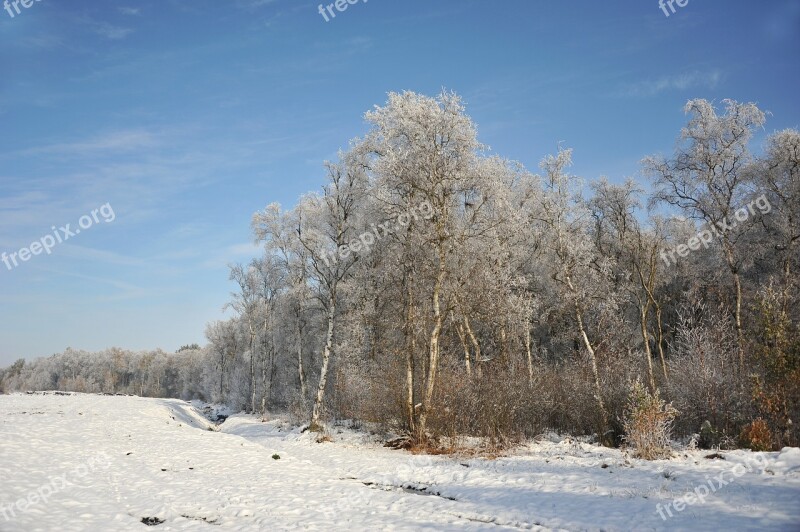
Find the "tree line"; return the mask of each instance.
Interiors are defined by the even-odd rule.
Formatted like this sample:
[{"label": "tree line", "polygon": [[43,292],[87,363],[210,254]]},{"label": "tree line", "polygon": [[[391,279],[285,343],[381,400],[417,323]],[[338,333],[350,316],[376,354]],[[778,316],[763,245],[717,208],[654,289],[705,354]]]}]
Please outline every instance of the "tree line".
[{"label": "tree line", "polygon": [[800,241],[800,133],[793,129],[772,133],[756,154],[752,137],[765,126],[766,114],[754,104],[725,100],[720,108],[703,99],[689,101],[674,153],[642,159],[642,184],[632,179],[617,184],[605,178],[587,181],[570,173],[572,150],[564,148],[543,158],[536,173],[497,155],[479,142],[476,127],[456,94],[445,92],[434,98],[409,92],[389,94],[387,103],[365,114],[370,129],[326,165],[322,190],[304,195],[292,209],[272,203],[253,215],[252,235],[265,249],[262,257],[229,268],[235,290],[228,305],[234,317],[207,325],[207,346],[170,355],[113,350],[94,355],[71,352],[5,369],[0,384],[7,390],[55,388],[200,398],[267,416],[270,410],[287,410],[319,431],[333,418],[376,423],[405,435],[408,445],[456,446],[469,435],[499,446],[549,430],[594,436],[607,445],[619,444],[624,436],[626,404],[633,392],[664,396],[676,409],[675,436],[711,446],[770,449],[799,444],[800,346],[797,273]]}]

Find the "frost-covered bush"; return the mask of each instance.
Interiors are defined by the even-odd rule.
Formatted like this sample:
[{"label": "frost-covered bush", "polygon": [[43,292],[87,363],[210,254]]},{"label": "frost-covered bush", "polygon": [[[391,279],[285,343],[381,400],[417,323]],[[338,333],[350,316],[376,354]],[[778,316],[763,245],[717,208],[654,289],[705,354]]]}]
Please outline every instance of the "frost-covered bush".
[{"label": "frost-covered bush", "polygon": [[650,460],[666,458],[671,457],[670,439],[672,423],[678,412],[672,406],[661,399],[658,390],[651,392],[643,385],[641,381],[637,380],[632,384],[624,419],[625,441],[634,451],[634,456]]},{"label": "frost-covered bush", "polygon": [[668,364],[670,378],[667,395],[681,413],[675,424],[676,433],[683,435],[697,433],[705,422],[709,423],[715,436],[712,441],[706,441],[702,446],[727,447],[734,444],[743,426],[750,420],[751,402],[748,381],[739,369],[736,333],[729,316],[721,309],[714,309],[699,301],[684,306],[680,309],[676,334],[671,346],[672,356]]}]

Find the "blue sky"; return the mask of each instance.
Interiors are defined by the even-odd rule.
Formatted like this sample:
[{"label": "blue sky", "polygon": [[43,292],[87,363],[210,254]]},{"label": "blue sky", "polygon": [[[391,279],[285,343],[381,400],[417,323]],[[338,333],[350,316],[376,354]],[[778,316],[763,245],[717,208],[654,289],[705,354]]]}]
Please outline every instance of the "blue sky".
[{"label": "blue sky", "polygon": [[302,193],[321,187],[323,162],[366,130],[362,113],[385,101],[387,91],[411,90],[433,95],[445,88],[461,93],[483,141],[499,154],[536,169],[539,160],[562,144],[574,148],[574,172],[589,179],[604,175],[615,181],[637,175],[643,155],[670,152],[684,119],[681,108],[689,98],[753,100],[772,115],[757,142],[772,131],[800,125],[800,62],[800,1],[692,0],[667,18],[654,0],[597,1],[525,0],[361,0],[328,22],[317,12],[319,3],[296,0],[38,0],[13,17],[0,10],[0,252],[13,253],[70,222],[74,231],[81,217],[108,203],[114,211],[114,222],[103,221],[10,270],[0,262],[0,367],[20,357],[46,356],[69,347],[92,350],[108,347],[175,349],[184,343],[202,342],[205,323],[220,318],[230,291],[227,264],[256,256],[248,225],[253,212],[276,200],[290,207]]}]

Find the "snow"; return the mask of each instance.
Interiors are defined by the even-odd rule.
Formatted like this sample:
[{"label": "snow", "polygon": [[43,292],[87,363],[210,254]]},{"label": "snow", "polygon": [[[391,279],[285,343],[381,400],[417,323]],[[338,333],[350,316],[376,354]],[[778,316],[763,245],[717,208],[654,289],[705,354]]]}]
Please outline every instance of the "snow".
[{"label": "snow", "polygon": [[[707,459],[708,451],[686,451],[669,460],[649,462],[629,458],[624,451],[604,448],[570,439],[544,438],[497,459],[417,456],[384,448],[372,436],[340,427],[331,428],[333,442],[317,443],[314,435],[290,428],[281,418],[264,423],[249,415],[232,415],[219,427],[202,416],[204,406],[175,400],[93,395],[0,395],[0,531],[71,530],[145,530],[142,518],[164,520],[152,530],[427,530],[800,530],[800,449],[787,448],[778,453],[722,452],[724,459]],[[674,499],[703,491],[704,485],[710,494],[679,511]],[[671,506],[672,517],[661,518],[656,505]],[[713,480],[721,475],[724,486]]]}]

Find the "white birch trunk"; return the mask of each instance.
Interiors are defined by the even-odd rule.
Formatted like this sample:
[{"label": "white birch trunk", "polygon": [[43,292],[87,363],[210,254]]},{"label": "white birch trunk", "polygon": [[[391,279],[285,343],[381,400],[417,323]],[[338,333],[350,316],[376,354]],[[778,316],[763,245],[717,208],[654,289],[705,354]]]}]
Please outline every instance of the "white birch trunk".
[{"label": "white birch trunk", "polygon": [[317,431],[321,431],[321,418],[330,360],[332,350],[335,322],[336,303],[335,286],[331,291],[328,308],[328,323],[326,341],[323,351],[321,372],[314,405],[313,408],[310,430]]}]

